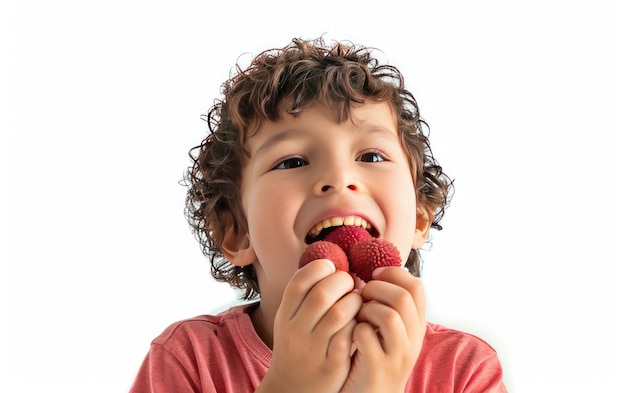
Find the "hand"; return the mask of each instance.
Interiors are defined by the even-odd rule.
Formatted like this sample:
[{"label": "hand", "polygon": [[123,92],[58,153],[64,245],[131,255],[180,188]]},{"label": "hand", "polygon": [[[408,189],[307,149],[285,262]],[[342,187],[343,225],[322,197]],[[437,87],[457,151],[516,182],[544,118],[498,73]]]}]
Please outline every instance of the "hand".
[{"label": "hand", "polygon": [[281,304],[276,315],[274,327],[274,341],[272,362],[268,371],[257,391],[286,392],[338,392],[345,382],[351,367],[351,351],[353,332],[357,322],[355,318],[362,305],[361,296],[354,292],[354,280],[347,272],[335,272],[334,266],[327,260],[317,260],[308,264],[296,272],[285,290]]},{"label": "hand", "polygon": [[341,391],[346,393],[351,392],[404,392],[406,384],[421,350],[426,329],[424,292],[420,281],[404,270],[396,267],[388,267],[375,270],[373,277],[360,291],[364,304],[357,315],[358,324],[354,329],[354,341],[356,348],[349,377]]}]

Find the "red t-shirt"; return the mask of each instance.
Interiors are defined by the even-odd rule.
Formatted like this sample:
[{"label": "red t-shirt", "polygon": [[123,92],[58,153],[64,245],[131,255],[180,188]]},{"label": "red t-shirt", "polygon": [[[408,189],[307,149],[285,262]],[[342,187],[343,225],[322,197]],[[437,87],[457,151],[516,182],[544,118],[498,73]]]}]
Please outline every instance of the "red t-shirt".
[{"label": "red t-shirt", "polygon": [[[254,392],[268,370],[273,353],[257,335],[247,312],[248,306],[238,306],[216,316],[201,316],[174,323],[153,341],[130,392],[177,393],[189,392],[208,393],[233,393]],[[472,335],[429,323],[427,327],[422,349],[406,388],[406,393],[473,392],[506,392],[502,379],[502,369],[495,350],[482,340]]]}]

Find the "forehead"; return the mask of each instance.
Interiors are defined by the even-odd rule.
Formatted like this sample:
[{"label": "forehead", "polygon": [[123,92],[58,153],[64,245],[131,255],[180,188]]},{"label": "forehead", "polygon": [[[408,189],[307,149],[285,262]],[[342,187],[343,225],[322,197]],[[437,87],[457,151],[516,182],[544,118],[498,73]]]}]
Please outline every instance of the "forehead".
[{"label": "forehead", "polygon": [[351,104],[350,110],[345,119],[341,118],[340,111],[321,104],[309,105],[297,113],[292,114],[283,109],[279,118],[275,120],[266,119],[259,122],[258,126],[249,135],[246,142],[248,148],[258,145],[259,141],[270,138],[275,142],[285,139],[307,134],[328,126],[364,132],[388,132],[396,138],[398,137],[398,122],[397,117],[390,104],[386,102],[379,102],[367,101],[362,104]]}]

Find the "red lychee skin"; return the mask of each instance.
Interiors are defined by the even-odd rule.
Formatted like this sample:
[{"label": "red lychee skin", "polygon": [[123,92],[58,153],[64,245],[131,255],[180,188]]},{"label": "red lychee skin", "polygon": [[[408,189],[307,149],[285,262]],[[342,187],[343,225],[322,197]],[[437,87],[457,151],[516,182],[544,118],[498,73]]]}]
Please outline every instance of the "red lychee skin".
[{"label": "red lychee skin", "polygon": [[371,236],[367,231],[367,230],[361,227],[349,226],[342,226],[335,229],[328,234],[326,236],[323,240],[337,244],[343,249],[346,254],[348,255],[352,246],[361,241],[366,240],[371,238]]},{"label": "red lychee skin", "polygon": [[321,241],[317,241],[309,245],[305,250],[300,259],[299,264],[300,268],[312,261],[318,259],[329,259],[335,264],[336,270],[349,271],[349,267],[348,258],[346,254],[338,244],[322,240]]},{"label": "red lychee skin", "polygon": [[391,242],[378,238],[370,238],[370,239],[362,241],[352,246],[348,256],[350,263],[350,271],[366,282],[371,281],[373,270],[379,267],[390,266],[401,266],[401,258],[398,250]]}]

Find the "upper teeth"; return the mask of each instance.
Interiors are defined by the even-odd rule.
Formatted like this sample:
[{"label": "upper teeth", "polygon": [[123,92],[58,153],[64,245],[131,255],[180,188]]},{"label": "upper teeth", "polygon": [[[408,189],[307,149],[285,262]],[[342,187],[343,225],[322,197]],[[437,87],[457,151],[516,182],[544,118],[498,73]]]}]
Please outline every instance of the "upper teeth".
[{"label": "upper teeth", "polygon": [[370,229],[371,225],[364,219],[358,216],[346,216],[344,217],[334,217],[326,219],[320,222],[313,227],[309,233],[309,235],[314,237],[319,235],[322,230],[326,228],[338,226],[353,226],[362,227],[366,229]]}]

